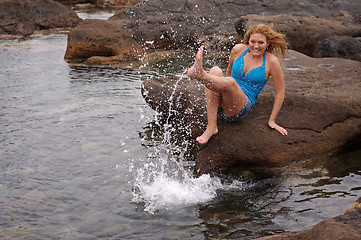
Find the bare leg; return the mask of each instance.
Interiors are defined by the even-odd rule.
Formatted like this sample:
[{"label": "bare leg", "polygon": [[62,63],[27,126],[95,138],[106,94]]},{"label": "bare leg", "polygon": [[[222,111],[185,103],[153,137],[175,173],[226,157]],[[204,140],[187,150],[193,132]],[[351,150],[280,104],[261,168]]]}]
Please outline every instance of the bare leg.
[{"label": "bare leg", "polygon": [[197,53],[194,65],[188,70],[187,75],[191,78],[195,78],[206,86],[207,108],[207,119],[208,121],[207,128],[201,136],[197,137],[197,141],[201,144],[206,144],[211,136],[218,133],[217,122],[217,115],[218,107],[221,105],[226,115],[231,116],[238,114],[243,107],[246,101],[246,97],[242,90],[232,77],[224,77],[221,69],[217,67],[211,69],[211,70],[208,74],[203,68],[203,46]]},{"label": "bare leg", "polygon": [[198,50],[194,64],[188,71],[187,74],[190,78],[194,78],[201,82],[202,83],[209,89],[218,92],[230,91],[233,90],[231,85],[232,85],[236,84],[237,85],[236,83],[233,78],[229,77],[224,77],[222,72],[222,75],[210,73],[207,73],[203,68],[203,46]]},{"label": "bare leg", "polygon": [[187,73],[188,77],[193,78],[199,79],[201,76],[205,74],[205,72],[203,69],[203,46],[201,46],[201,47],[198,51],[196,55],[195,61],[193,65],[188,71]]},{"label": "bare leg", "polygon": [[[221,100],[221,94],[217,92],[211,90],[205,87],[205,91],[207,103],[207,127],[206,129],[201,136],[197,137],[196,139],[199,144],[203,144],[207,143],[211,136],[212,136],[218,133],[217,121],[217,117],[218,107],[220,106]],[[223,75],[222,71],[220,68],[216,67],[210,70],[209,74],[219,75]]]}]

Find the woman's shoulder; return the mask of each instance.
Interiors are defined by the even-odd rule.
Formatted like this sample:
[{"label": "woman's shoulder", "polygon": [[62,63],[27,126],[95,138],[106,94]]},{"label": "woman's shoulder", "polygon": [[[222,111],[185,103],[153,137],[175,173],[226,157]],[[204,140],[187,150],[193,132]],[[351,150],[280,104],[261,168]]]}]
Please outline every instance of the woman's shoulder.
[{"label": "woman's shoulder", "polygon": [[240,43],[242,44],[238,44],[233,47],[231,52],[230,57],[233,61],[239,57],[244,52],[248,49],[248,46],[244,44]]},{"label": "woman's shoulder", "polygon": [[267,52],[266,58],[269,62],[273,64],[278,63],[279,65],[279,60],[277,56],[269,52]]},{"label": "woman's shoulder", "polygon": [[238,44],[237,44],[233,47],[232,52],[235,53],[243,53],[247,48],[248,50],[248,46],[242,43]]}]

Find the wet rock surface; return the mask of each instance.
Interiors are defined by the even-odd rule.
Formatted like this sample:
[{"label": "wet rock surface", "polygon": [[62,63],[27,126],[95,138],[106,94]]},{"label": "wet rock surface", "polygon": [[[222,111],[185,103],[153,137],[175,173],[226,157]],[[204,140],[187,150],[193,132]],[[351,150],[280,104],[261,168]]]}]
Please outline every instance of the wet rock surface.
[{"label": "wet rock surface", "polygon": [[[333,58],[325,59],[312,58],[294,51],[290,51],[290,55],[285,62],[284,71],[286,86],[286,99],[277,119],[278,123],[288,129],[289,133],[287,137],[282,136],[277,132],[268,128],[267,122],[273,106],[274,92],[271,81],[267,84],[250,115],[238,123],[228,123],[219,121],[219,133],[211,138],[207,144],[199,147],[195,169],[195,174],[200,174],[246,166],[250,164],[267,165],[280,164],[305,159],[324,154],[334,153],[341,150],[349,144],[356,143],[361,137],[361,102],[360,89],[361,63],[356,61]],[[172,107],[173,117],[184,116],[183,123],[188,124],[192,130],[193,138],[201,134],[204,129],[206,113],[204,95],[202,86],[195,82],[186,79],[178,82],[176,90],[174,88],[177,80],[151,79],[144,82],[143,93],[148,104],[158,111],[168,113],[169,109],[169,97],[174,90]]]},{"label": "wet rock surface", "polygon": [[313,239],[318,240],[325,239],[329,240],[340,239],[356,240],[361,238],[361,197],[356,202],[347,209],[344,214],[336,217],[325,220],[319,223],[311,229],[302,231],[291,232],[273,236],[261,238],[258,238],[258,240],[298,240]]},{"label": "wet rock surface", "polygon": [[14,35],[27,36],[33,34],[35,30],[40,30],[56,28],[63,28],[74,27],[81,20],[74,11],[59,3],[51,0],[2,0],[0,3],[0,35]]}]

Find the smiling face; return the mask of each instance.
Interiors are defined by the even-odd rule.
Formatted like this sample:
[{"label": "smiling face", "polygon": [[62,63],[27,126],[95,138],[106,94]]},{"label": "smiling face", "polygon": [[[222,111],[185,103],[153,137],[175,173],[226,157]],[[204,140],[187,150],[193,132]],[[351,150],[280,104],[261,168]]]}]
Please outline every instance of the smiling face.
[{"label": "smiling face", "polygon": [[259,56],[263,55],[268,45],[266,37],[262,34],[258,33],[255,33],[251,35],[248,41],[248,46],[250,50],[250,53],[254,55],[255,56]]}]

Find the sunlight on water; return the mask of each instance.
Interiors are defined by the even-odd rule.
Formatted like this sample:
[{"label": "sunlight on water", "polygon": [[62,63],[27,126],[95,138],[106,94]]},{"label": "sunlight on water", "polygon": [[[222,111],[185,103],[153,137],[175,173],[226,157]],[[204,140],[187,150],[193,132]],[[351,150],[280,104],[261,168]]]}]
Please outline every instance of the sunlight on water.
[{"label": "sunlight on water", "polygon": [[84,10],[82,11],[76,11],[79,18],[83,19],[99,19],[106,20],[113,16],[114,14],[114,12],[102,11],[97,11],[91,14],[88,13],[90,12],[84,12]]}]

